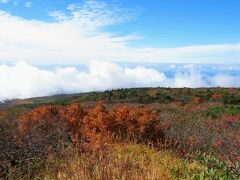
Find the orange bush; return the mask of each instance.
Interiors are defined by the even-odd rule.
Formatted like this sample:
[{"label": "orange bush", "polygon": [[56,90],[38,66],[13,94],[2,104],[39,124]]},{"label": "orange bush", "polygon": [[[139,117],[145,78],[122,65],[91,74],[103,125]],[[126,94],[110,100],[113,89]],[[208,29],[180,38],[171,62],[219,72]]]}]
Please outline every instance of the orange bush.
[{"label": "orange bush", "polygon": [[9,114],[5,111],[0,111],[0,119],[3,119],[7,117],[8,115]]},{"label": "orange bush", "polygon": [[46,121],[46,123],[51,123],[57,116],[60,117],[59,110],[57,107],[50,105],[46,105],[48,106],[42,106],[31,111],[32,112],[22,114],[18,119],[19,127],[19,129],[22,134],[27,133],[27,131],[35,127],[41,122],[39,121]]},{"label": "orange bush", "polygon": [[214,100],[220,100],[218,99],[222,98],[222,95],[217,93],[216,93],[212,95],[211,94],[211,98]]},{"label": "orange bush", "polygon": [[47,106],[43,106],[36,109],[19,117],[19,128],[22,133],[26,135],[34,128],[38,129],[39,137],[44,138],[45,134],[50,134],[46,130],[40,128],[46,128],[50,131],[52,129],[47,128],[45,124],[49,127],[55,128],[49,124],[58,122],[59,123],[65,125],[69,136],[72,142],[82,150],[97,149],[114,141],[116,137],[121,139],[130,138],[136,138],[139,140],[157,142],[163,138],[163,134],[159,125],[156,112],[155,114],[152,109],[148,107],[138,107],[132,108],[125,106],[107,109],[101,102],[94,108],[89,109],[87,108],[83,108],[78,104],[72,104],[67,107]]},{"label": "orange bush", "polygon": [[119,132],[123,135],[134,136],[137,138],[139,137],[145,140],[153,141],[157,141],[157,139],[161,139],[163,136],[160,129],[159,122],[157,119],[157,115],[153,110],[148,107],[134,108],[129,108],[126,106],[121,106],[121,107],[114,109],[113,109],[109,112],[112,114],[110,126],[112,132]]},{"label": "orange bush", "polygon": [[192,103],[195,104],[200,104],[201,102],[201,98],[197,97],[196,97],[192,99]]},{"label": "orange bush", "polygon": [[217,149],[221,148],[222,144],[222,141],[220,139],[216,139],[213,143],[213,146]]},{"label": "orange bush", "polygon": [[61,114],[60,107],[55,106],[51,105],[45,105],[47,106],[42,106],[31,111],[23,114],[19,116],[17,120],[18,126],[19,135],[15,138],[17,143],[18,149],[17,155],[21,162],[27,162],[28,158],[35,162],[38,159],[43,159],[47,157],[51,153],[56,152],[61,148],[63,144],[62,142],[66,142],[69,138],[67,130],[67,123],[61,120]]}]

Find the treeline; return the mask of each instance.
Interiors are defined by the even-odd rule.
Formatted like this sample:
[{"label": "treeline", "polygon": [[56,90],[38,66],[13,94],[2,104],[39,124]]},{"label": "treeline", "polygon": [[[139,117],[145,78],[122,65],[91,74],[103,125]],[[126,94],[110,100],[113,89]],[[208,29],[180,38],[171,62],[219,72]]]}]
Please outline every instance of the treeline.
[{"label": "treeline", "polygon": [[80,96],[64,97],[63,99],[54,101],[55,104],[65,105],[74,102],[105,101],[109,103],[119,102],[148,104],[151,103],[162,103],[166,104],[174,102],[177,102],[185,104],[190,103],[197,98],[202,102],[217,102],[227,104],[240,104],[240,90],[238,89],[209,88],[209,89],[202,88],[198,89],[183,88],[179,89],[163,88],[139,88],[134,89],[128,89],[108,90],[104,92],[94,92],[83,94]]}]

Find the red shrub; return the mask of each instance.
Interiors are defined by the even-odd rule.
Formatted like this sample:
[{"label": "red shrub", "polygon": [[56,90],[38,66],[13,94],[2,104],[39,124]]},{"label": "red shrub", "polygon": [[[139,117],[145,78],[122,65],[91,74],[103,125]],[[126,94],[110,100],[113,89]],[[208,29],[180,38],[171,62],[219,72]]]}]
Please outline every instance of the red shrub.
[{"label": "red shrub", "polygon": [[[67,107],[45,106],[40,107],[19,117],[19,128],[23,135],[27,135],[28,132],[32,132],[33,128],[38,128],[39,137],[44,138],[52,129],[45,126],[54,128],[51,123],[60,122],[66,126],[68,134],[74,144],[84,150],[87,149],[97,149],[104,145],[111,143],[114,139],[114,137],[120,137],[121,139],[128,138],[135,138],[146,141],[152,141],[156,142],[164,137],[160,128],[156,113],[154,113],[152,109],[148,107],[138,107],[132,108],[124,106],[106,109],[103,103],[99,103],[96,107],[91,109],[83,108],[78,104],[73,104]],[[47,129],[40,129],[45,128]]]},{"label": "red shrub", "polygon": [[222,95],[217,93],[213,94],[212,93],[211,98],[214,100],[218,100],[222,98]]},{"label": "red shrub", "polygon": [[27,159],[31,157],[35,157],[37,158],[42,157],[46,157],[49,152],[57,150],[61,144],[62,141],[66,141],[68,137],[68,134],[66,130],[66,122],[61,121],[61,117],[60,108],[52,105],[47,106],[42,106],[31,111],[32,112],[25,113],[18,118],[18,128],[20,132],[20,137],[16,139],[18,139],[18,143],[22,150],[24,155],[24,159]]},{"label": "red shrub", "polygon": [[236,122],[240,120],[240,117],[238,116],[230,115],[226,115],[228,116],[224,116],[223,118],[225,122],[229,122],[232,123]]},{"label": "red shrub", "polygon": [[192,103],[195,104],[200,104],[202,102],[201,99],[202,98],[196,97],[192,99]]},{"label": "red shrub", "polygon": [[220,139],[216,139],[213,144],[214,148],[219,149],[220,149],[222,145],[222,141]]},{"label": "red shrub", "polygon": [[42,106],[33,110],[29,113],[26,113],[22,115],[18,118],[19,128],[19,129],[23,134],[26,133],[27,133],[27,131],[35,127],[41,122],[39,121],[46,121],[46,123],[50,123],[54,120],[56,116],[59,116],[59,110],[57,107],[50,105],[46,106]]}]

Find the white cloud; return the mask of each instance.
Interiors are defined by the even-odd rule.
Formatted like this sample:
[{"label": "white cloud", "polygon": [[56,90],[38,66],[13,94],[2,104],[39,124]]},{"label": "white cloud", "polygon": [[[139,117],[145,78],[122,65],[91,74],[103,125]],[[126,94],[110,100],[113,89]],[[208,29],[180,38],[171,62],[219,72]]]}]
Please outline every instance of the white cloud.
[{"label": "white cloud", "polygon": [[211,80],[210,81],[211,83],[217,85],[215,86],[226,87],[237,87],[235,86],[239,87],[240,85],[240,81],[239,83],[240,76],[234,76],[228,75],[218,74],[213,77],[209,79]]},{"label": "white cloud", "polygon": [[16,6],[14,7],[18,6],[19,1],[18,3],[18,1],[14,1],[13,4],[13,6]]},{"label": "white cloud", "polygon": [[0,3],[7,3],[11,0],[0,0]]},{"label": "white cloud", "polygon": [[[122,36],[113,34],[105,29],[110,26],[127,21],[132,18],[132,13],[103,2],[90,0],[82,4],[73,5],[69,5],[67,9],[69,13],[58,11],[51,12],[52,21],[29,20],[19,17],[14,16],[6,12],[0,10],[0,96],[0,101],[15,98],[24,98],[49,95],[60,93],[71,93],[118,88],[154,86],[187,87],[195,87],[218,86],[232,87],[240,86],[240,76],[225,74],[222,71],[239,71],[239,67],[229,66],[212,67],[211,71],[217,71],[222,72],[211,76],[204,73],[201,70],[195,63],[228,63],[230,62],[235,63],[239,62],[240,56],[240,43],[233,44],[201,45],[173,48],[153,48],[149,47],[141,48],[134,48],[127,43],[138,40],[140,37],[137,33],[127,34]],[[161,63],[165,62],[184,63],[189,63],[180,67],[173,63],[169,68],[176,71],[173,77],[169,77],[164,73],[151,68],[141,67],[137,67],[133,68],[120,66],[110,62],[145,62],[149,63],[154,62]],[[79,64],[81,63],[87,64],[87,71],[81,71],[73,67],[65,68],[60,68],[53,70],[44,70],[29,64]],[[16,64],[12,66],[6,65],[1,65],[6,63],[12,63]],[[0,3],[6,3],[10,0],[0,0]],[[24,5],[31,6],[30,1]]]},{"label": "white cloud", "polygon": [[99,1],[94,1],[90,0],[82,4],[68,6],[68,13],[57,11],[49,13],[55,19],[51,21],[29,20],[14,16],[6,12],[0,11],[0,63],[11,62],[25,61],[32,64],[77,64],[91,61],[92,60],[121,62],[125,61],[130,62],[172,62],[176,63],[183,62],[191,63],[228,62],[238,62],[240,57],[240,43],[232,44],[206,45],[202,45],[174,48],[153,48],[149,47],[141,48],[135,48],[127,44],[130,42],[135,41],[140,37],[134,33],[121,36],[117,36],[106,30],[107,27],[127,20],[132,18],[132,13],[109,4]]},{"label": "white cloud", "polygon": [[130,18],[131,18],[131,14],[125,10],[116,7],[110,4],[108,4],[102,1],[89,0],[82,4],[72,4],[67,7],[69,11],[69,15],[66,14],[60,11],[55,11],[50,13],[50,15],[60,22],[63,21],[68,21],[79,25],[80,26],[93,30],[94,29],[112,25],[118,23],[120,23]]},{"label": "white cloud", "polygon": [[165,74],[151,68],[139,67],[131,68],[114,64],[116,63],[94,61],[87,65],[87,70],[79,70],[73,67],[59,68],[52,70],[46,70],[38,68],[23,62],[19,62],[12,66],[2,65],[0,67],[0,101],[16,98],[25,98],[50,95],[61,93],[76,93],[80,92],[104,90],[108,89],[117,88],[142,87],[162,86],[169,87],[200,87],[215,86],[233,87],[240,86],[239,80],[240,76],[233,76],[222,74],[217,74],[213,76],[206,76],[206,74],[201,73],[200,69],[193,67],[185,68],[183,73],[180,69],[173,77],[169,78]]},{"label": "white cloud", "polygon": [[32,7],[32,5],[33,3],[29,1],[28,0],[25,4],[25,7],[28,8]]},{"label": "white cloud", "polygon": [[[43,70],[30,65],[23,62],[20,62],[13,66],[8,66],[4,65],[0,66],[0,101],[3,100],[15,98],[25,98],[37,96],[41,96],[54,94],[59,93],[74,93],[84,91],[101,90],[115,88],[137,86],[149,86],[153,84],[156,85],[160,83],[164,80],[165,76],[163,74],[156,71],[152,69],[148,69],[141,67],[134,68],[132,69],[119,66],[113,63],[101,62],[91,62],[88,67],[88,72],[79,71],[75,68],[71,67],[67,68],[59,68],[52,71],[48,70]],[[143,77],[144,73],[146,75]]]},{"label": "white cloud", "polygon": [[[172,83],[169,84],[169,86],[174,87],[194,87],[192,88],[201,87],[206,87],[210,84],[207,84],[207,83],[203,77],[202,74],[197,71],[195,71],[192,69],[189,70],[189,71],[182,73],[178,72],[175,76]],[[211,84],[210,86],[215,86],[215,84]]]}]

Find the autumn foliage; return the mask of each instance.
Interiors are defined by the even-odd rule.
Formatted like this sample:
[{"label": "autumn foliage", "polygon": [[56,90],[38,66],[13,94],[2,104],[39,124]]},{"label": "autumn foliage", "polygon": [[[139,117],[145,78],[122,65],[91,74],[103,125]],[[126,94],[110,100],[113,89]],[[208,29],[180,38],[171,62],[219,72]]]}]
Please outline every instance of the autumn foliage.
[{"label": "autumn foliage", "polygon": [[192,99],[192,104],[196,104],[194,105],[199,104],[201,103],[201,98],[197,97],[196,97]]},{"label": "autumn foliage", "polygon": [[[102,179],[110,179],[114,178],[131,179],[130,177],[136,177],[136,179],[146,179],[153,171],[154,177],[158,177],[159,169],[154,164],[158,163],[161,168],[165,165],[170,174],[180,176],[187,173],[169,167],[169,162],[175,164],[170,157],[175,156],[187,162],[197,161],[204,165],[204,169],[214,173],[218,172],[227,174],[234,173],[239,178],[240,142],[240,135],[239,131],[240,123],[240,90],[216,88],[212,89],[166,89],[132,89],[108,91],[101,93],[91,93],[82,95],[49,97],[24,101],[23,104],[9,102],[0,106],[0,178],[11,179],[61,179],[59,173],[63,175],[64,179],[70,179],[79,175],[80,179],[99,179],[93,177],[108,177]],[[163,152],[169,153],[170,161],[166,161],[166,156],[160,162],[156,157]],[[226,163],[225,170],[218,170],[218,163]],[[149,149],[142,157],[143,147]],[[219,162],[212,163],[211,155]],[[156,151],[156,155],[152,156],[153,150]],[[95,103],[101,100],[105,102]],[[226,177],[225,179],[235,179]],[[214,175],[214,179],[218,177]]]},{"label": "autumn foliage", "polygon": [[217,93],[215,93],[211,95],[211,98],[214,100],[218,100],[222,98],[222,95]]},{"label": "autumn foliage", "polygon": [[[103,103],[100,103],[93,108],[84,108],[77,104],[72,104],[66,107],[61,107],[49,105],[40,107],[22,115],[18,118],[20,132],[24,135],[26,135],[34,129],[37,134],[38,138],[45,138],[51,136],[52,130],[54,129],[56,135],[61,134],[63,127],[59,126],[59,123],[67,129],[67,134],[71,141],[72,142],[83,151],[88,150],[95,150],[101,148],[105,145],[109,144],[116,140],[123,140],[127,138],[138,138],[136,140],[156,142],[162,140],[164,137],[159,124],[156,113],[151,108],[146,106],[142,107],[131,107],[123,106],[112,108],[106,108]],[[43,120],[45,124],[42,124]]]}]

